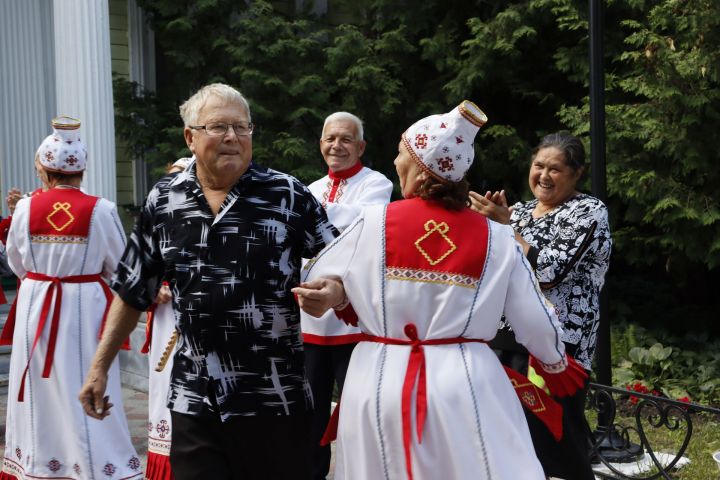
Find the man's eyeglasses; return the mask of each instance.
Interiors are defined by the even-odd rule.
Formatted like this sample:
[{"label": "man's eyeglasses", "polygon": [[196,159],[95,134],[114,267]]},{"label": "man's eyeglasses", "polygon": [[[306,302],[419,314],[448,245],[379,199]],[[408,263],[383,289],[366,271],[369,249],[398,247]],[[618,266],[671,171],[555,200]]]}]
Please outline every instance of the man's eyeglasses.
[{"label": "man's eyeglasses", "polygon": [[[223,136],[227,133],[228,129],[231,125],[227,123],[218,122],[216,123],[210,123],[205,125],[195,126],[189,126],[189,128],[196,130],[205,130],[207,135],[215,137]],[[236,136],[247,136],[252,135],[254,127],[253,123],[249,122],[237,122],[239,123],[231,124]]]}]

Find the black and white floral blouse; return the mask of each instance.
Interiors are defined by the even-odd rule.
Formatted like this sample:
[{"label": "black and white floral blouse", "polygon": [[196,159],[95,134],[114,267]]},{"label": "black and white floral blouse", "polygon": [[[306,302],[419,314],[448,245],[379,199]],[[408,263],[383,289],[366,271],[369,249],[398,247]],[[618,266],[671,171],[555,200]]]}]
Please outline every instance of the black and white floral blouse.
[{"label": "black and white floral blouse", "polygon": [[596,344],[599,321],[599,296],[609,264],[612,243],[606,206],[597,198],[584,194],[579,194],[540,218],[532,218],[532,212],[537,204],[537,200],[516,203],[513,207],[511,225],[532,247],[528,253],[528,259],[535,269],[540,286],[547,299],[554,304],[563,326],[563,341],[576,347],[574,358],[586,369],[590,370]]}]

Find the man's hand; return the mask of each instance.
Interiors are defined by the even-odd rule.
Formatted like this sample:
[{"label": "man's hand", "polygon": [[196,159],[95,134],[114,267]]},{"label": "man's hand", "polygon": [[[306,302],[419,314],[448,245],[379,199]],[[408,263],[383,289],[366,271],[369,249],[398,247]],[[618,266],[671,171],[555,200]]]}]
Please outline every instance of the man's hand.
[{"label": "man's hand", "polygon": [[109,410],[113,405],[105,395],[108,378],[108,372],[124,341],[130,334],[137,324],[141,311],[133,308],[116,295],[110,306],[103,335],[97,348],[83,386],[78,397],[86,414],[91,417],[101,420],[109,414]]},{"label": "man's hand", "polygon": [[79,399],[86,414],[91,417],[96,419],[101,420],[110,414],[110,408],[114,405],[109,402],[109,396],[104,396],[107,384],[107,372],[97,368],[91,368],[87,376],[85,383],[82,388],[79,395]]},{"label": "man's hand", "polygon": [[344,303],[346,298],[345,292],[343,284],[340,280],[322,277],[311,281],[302,283],[297,287],[290,290],[297,295],[299,305],[302,310],[315,317],[321,317],[328,310]]},{"label": "man's hand", "polygon": [[509,224],[512,209],[508,208],[504,190],[503,191],[492,193],[489,191],[483,196],[476,192],[470,190],[469,195],[471,203],[471,209],[499,223],[505,224]]}]

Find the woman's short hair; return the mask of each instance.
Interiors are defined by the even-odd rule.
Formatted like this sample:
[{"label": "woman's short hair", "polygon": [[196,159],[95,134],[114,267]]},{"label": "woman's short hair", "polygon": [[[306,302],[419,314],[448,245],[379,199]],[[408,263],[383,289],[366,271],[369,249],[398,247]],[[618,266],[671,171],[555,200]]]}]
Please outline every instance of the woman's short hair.
[{"label": "woman's short hair", "polygon": [[469,183],[464,179],[458,182],[443,182],[434,177],[429,175],[420,186],[415,195],[425,200],[432,200],[440,202],[444,208],[451,210],[461,210],[470,206],[469,193]]},{"label": "woman's short hair", "polygon": [[567,131],[554,132],[543,137],[540,142],[533,151],[533,159],[539,150],[546,148],[556,148],[562,152],[566,164],[576,171],[584,167],[585,161],[585,150],[581,140]]},{"label": "woman's short hair", "polygon": [[322,131],[324,135],[324,132],[328,124],[328,123],[338,121],[349,121],[355,124],[357,134],[356,141],[363,141],[364,137],[363,123],[360,118],[348,112],[340,111],[334,113],[330,115],[325,119]]},{"label": "woman's short hair", "polygon": [[179,111],[185,127],[193,126],[197,125],[200,111],[212,95],[219,98],[228,104],[237,104],[243,107],[248,117],[248,122],[252,121],[249,104],[243,95],[236,89],[228,85],[220,83],[215,83],[204,86],[200,89],[181,105]]}]

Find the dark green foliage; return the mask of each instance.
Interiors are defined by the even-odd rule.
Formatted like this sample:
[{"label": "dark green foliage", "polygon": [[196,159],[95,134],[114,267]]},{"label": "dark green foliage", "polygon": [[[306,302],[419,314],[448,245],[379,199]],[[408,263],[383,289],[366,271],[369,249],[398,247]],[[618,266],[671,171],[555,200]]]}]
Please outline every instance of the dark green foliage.
[{"label": "dark green foliage", "polygon": [[[324,117],[336,110],[349,110],[365,120],[366,163],[395,179],[393,162],[401,132],[420,117],[449,110],[465,98],[475,101],[491,119],[476,138],[476,162],[468,176],[475,190],[505,189],[511,201],[530,199],[526,180],[530,151],[544,133],[568,128],[589,143],[587,0],[466,1],[329,0],[328,16],[312,17],[309,6],[290,14],[292,2],[209,0],[137,0],[150,15],[158,49],[158,95],[142,95],[125,81],[115,81],[119,135],[135,152],[159,167],[186,154],[177,106],[199,87],[218,80],[236,86],[248,97],[257,129],[254,139],[254,157],[258,162],[295,175],[307,183],[326,171],[317,145]],[[720,2],[704,0],[616,0],[607,2],[605,48],[607,116],[607,179],[614,248],[609,284],[611,318],[686,328],[690,326],[717,330],[720,251],[720,153],[720,71]],[[582,187],[589,186],[589,167]]]}]

